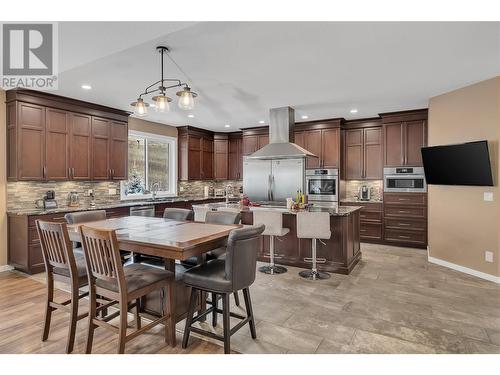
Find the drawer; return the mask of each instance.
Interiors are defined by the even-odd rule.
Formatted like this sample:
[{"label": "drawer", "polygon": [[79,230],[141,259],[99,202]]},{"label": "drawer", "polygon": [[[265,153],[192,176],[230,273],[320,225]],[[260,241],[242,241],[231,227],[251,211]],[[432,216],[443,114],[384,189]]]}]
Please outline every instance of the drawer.
[{"label": "drawer", "polygon": [[33,216],[29,216],[28,223],[29,227],[36,227],[35,222],[37,220],[45,221],[58,222],[66,222],[64,215],[67,213],[57,213],[55,214],[41,215]]},{"label": "drawer", "polygon": [[423,193],[384,193],[384,203],[389,205],[393,204],[412,205],[427,205],[427,194]]},{"label": "drawer", "polygon": [[30,244],[39,244],[40,242],[36,228],[29,228],[29,240]]},{"label": "drawer", "polygon": [[414,230],[425,231],[428,223],[424,220],[412,220],[401,218],[385,218],[385,227],[391,229],[397,229]]},{"label": "drawer", "polygon": [[427,238],[427,233],[424,231],[413,231],[405,230],[391,229],[385,228],[385,240],[389,242],[413,243],[418,244],[425,245]]},{"label": "drawer", "polygon": [[29,248],[29,259],[30,267],[44,266],[44,262],[41,247],[40,245],[30,245]]},{"label": "drawer", "polygon": [[384,211],[384,217],[394,217],[415,218],[426,218],[427,214],[427,207],[420,207],[398,206],[385,206]]},{"label": "drawer", "polygon": [[118,208],[106,209],[106,217],[109,218],[117,218],[127,216],[129,216],[130,208],[131,207],[120,207]]},{"label": "drawer", "polygon": [[360,221],[374,221],[381,222],[382,218],[382,212],[371,211],[367,211],[364,209],[362,209],[360,213]]},{"label": "drawer", "polygon": [[360,235],[361,239],[374,239],[381,240],[382,238],[382,224],[372,223],[366,223],[362,222],[361,224],[360,222]]}]

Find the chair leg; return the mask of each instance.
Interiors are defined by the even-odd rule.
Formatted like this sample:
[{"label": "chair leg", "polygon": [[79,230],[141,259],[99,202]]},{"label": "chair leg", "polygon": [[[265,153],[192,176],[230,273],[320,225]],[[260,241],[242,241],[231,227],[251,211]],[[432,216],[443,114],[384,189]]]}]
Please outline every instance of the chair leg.
[{"label": "chair leg", "polygon": [[186,323],[183,338],[182,347],[184,350],[187,346],[189,338],[191,325],[192,325],[193,316],[195,309],[196,305],[197,289],[193,288],[192,289],[191,294],[190,303],[186,320]]},{"label": "chair leg", "polygon": [[70,308],[70,314],[69,329],[66,350],[67,355],[72,352],[74,344],[78,313],[79,295],[79,290],[77,285],[73,285],[72,288]]},{"label": "chair leg", "polygon": [[136,299],[135,316],[135,322],[136,328],[137,330],[141,329],[141,324],[140,307],[140,298],[138,298]]},{"label": "chair leg", "polygon": [[165,313],[170,316],[165,323],[166,328],[168,332],[168,336],[166,337],[166,341],[170,344],[171,348],[176,346],[176,318],[175,303],[174,294],[175,282],[171,281],[168,286],[168,299],[164,303],[164,307],[167,311],[166,313],[164,309],[164,315]]},{"label": "chair leg", "polygon": [[42,341],[46,341],[48,337],[49,333],[52,313],[54,309],[50,305],[51,302],[53,302],[54,288],[54,282],[52,276],[47,272],[47,285],[46,304],[44,324],[42,336]]},{"label": "chair leg", "polygon": [[128,305],[126,301],[120,300],[120,316],[119,333],[118,342],[119,340],[118,354],[123,354],[125,350],[125,346],[127,330],[127,323]]},{"label": "chair leg", "polygon": [[236,306],[238,306],[239,308],[240,304],[238,292],[234,292],[233,296],[234,294],[234,297]]},{"label": "chair leg", "polygon": [[215,327],[217,326],[217,311],[215,310],[218,306],[218,302],[217,298],[218,298],[217,294],[213,292],[212,295],[212,300],[211,302],[212,306],[214,309],[212,313],[212,326]]},{"label": "chair leg", "polygon": [[250,296],[249,289],[248,288],[244,289],[243,288],[243,293],[246,307],[247,317],[250,317],[249,323],[251,335],[253,339],[256,339],[256,332],[255,323],[252,306]]},{"label": "chair leg", "polygon": [[96,297],[95,290],[93,286],[89,285],[89,301],[88,328],[87,339],[86,350],[86,354],[91,354],[95,325],[93,321],[96,317]]},{"label": "chair leg", "polygon": [[224,353],[226,354],[230,354],[230,314],[229,295],[228,293],[224,293],[223,295],[222,293],[223,311],[223,325],[224,347]]}]

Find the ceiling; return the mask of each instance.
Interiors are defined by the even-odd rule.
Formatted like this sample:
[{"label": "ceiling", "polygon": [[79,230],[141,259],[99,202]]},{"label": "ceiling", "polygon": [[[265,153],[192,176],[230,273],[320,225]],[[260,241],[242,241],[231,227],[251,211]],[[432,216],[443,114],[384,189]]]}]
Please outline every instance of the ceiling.
[{"label": "ceiling", "polygon": [[[500,23],[450,22],[423,23],[381,22],[120,22],[93,23],[60,22],[59,27],[59,94],[131,111],[130,103],[150,84],[159,79],[159,55],[155,50],[156,45],[166,45],[186,76],[170,60],[166,60],[166,77],[186,80],[199,95],[194,111],[186,112],[173,105],[169,113],[159,114],[150,109],[147,120],[179,126],[188,124],[217,131],[231,131],[243,127],[259,126],[259,120],[267,122],[269,108],[292,105],[296,111],[296,122],[305,114],[310,120],[339,117],[350,119],[376,116],[378,113],[426,107],[430,97],[500,74]],[[92,90],[81,90],[83,83],[92,85]],[[352,108],[359,110],[356,114],[349,113]],[[175,97],[175,90],[169,95]]]}]

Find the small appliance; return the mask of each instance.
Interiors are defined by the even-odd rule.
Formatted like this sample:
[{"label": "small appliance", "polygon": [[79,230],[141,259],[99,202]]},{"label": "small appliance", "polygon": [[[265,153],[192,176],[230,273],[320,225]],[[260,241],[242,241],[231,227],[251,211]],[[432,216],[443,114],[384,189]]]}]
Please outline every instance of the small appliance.
[{"label": "small appliance", "polygon": [[215,189],[215,197],[224,197],[225,195],[225,189]]},{"label": "small appliance", "polygon": [[73,191],[68,194],[68,206],[71,207],[78,207],[79,205],[79,196],[77,192]]},{"label": "small appliance", "polygon": [[427,186],[423,167],[397,167],[393,168],[384,168],[384,192],[404,192],[425,193],[427,190]]},{"label": "small appliance", "polygon": [[55,192],[54,190],[50,190],[46,192],[44,199],[44,208],[47,209],[53,209],[58,207],[57,202],[55,199]]},{"label": "small appliance", "polygon": [[365,185],[364,185],[360,187],[359,192],[358,199],[361,201],[369,201],[371,198],[371,188]]}]

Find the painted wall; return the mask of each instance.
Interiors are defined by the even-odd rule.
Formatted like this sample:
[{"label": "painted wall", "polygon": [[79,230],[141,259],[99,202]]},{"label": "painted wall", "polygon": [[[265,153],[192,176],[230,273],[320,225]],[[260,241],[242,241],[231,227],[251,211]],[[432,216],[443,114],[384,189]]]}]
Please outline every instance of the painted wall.
[{"label": "painted wall", "polygon": [[5,95],[5,91],[0,90],[0,267],[7,264],[7,236],[6,195],[6,152],[6,114]]},{"label": "painted wall", "polygon": [[[500,76],[431,98],[429,104],[429,122],[428,137],[429,145],[449,144],[480,140],[488,140],[495,187],[429,186],[428,194],[429,204],[428,232],[429,240],[429,256],[492,275],[500,276],[500,193],[498,185],[500,163],[499,155],[500,119]],[[494,192],[494,202],[484,202],[483,192]],[[494,255],[494,263],[485,262],[485,250],[492,251]]]}]

